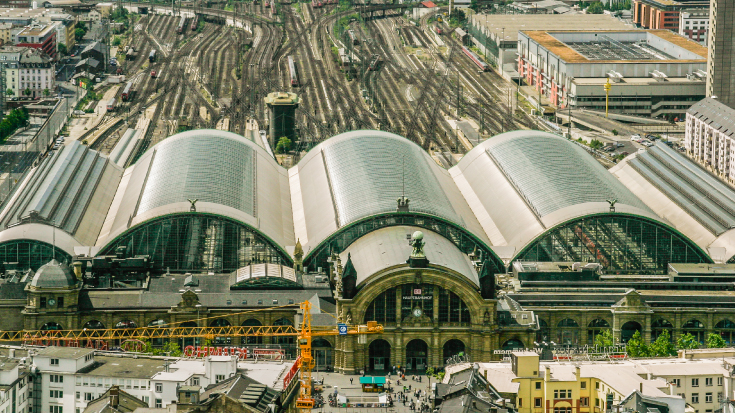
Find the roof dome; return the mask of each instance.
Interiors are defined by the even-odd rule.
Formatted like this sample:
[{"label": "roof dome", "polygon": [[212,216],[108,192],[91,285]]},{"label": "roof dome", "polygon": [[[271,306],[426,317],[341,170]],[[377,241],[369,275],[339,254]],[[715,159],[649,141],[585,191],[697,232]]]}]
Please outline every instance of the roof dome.
[{"label": "roof dome", "polygon": [[38,288],[66,288],[76,286],[76,280],[70,269],[67,265],[59,263],[55,259],[40,267],[34,276],[31,282],[31,286]]}]

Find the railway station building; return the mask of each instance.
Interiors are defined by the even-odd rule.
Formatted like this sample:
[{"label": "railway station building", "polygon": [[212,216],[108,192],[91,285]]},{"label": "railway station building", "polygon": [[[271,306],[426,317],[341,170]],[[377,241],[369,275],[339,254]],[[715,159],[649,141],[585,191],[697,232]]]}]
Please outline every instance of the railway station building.
[{"label": "railway station building", "polygon": [[[225,131],[197,130],[173,135],[149,149],[129,168],[114,155],[109,157],[76,142],[41,162],[24,178],[0,212],[0,329],[95,329],[171,325],[298,325],[298,303],[309,299],[314,306],[314,325],[381,323],[385,331],[380,335],[314,338],[316,365],[347,373],[401,366],[414,370],[443,366],[447,359],[460,355],[475,361],[497,360],[499,352],[551,342],[572,346],[583,345],[607,328],[625,342],[637,329],[649,340],[668,329],[676,339],[679,334],[721,332],[730,343],[735,333],[735,288],[722,271],[735,271],[728,262],[735,253],[735,243],[723,223],[708,235],[697,226],[680,224],[679,215],[692,214],[688,222],[708,219],[696,211],[675,209],[677,193],[646,194],[645,177],[628,180],[621,170],[608,171],[576,143],[541,131],[518,131],[501,134],[478,145],[449,171],[438,165],[422,148],[400,136],[383,131],[353,131],[334,136],[310,150],[295,166],[285,170],[259,143]],[[212,345],[281,348],[291,358],[297,353],[293,338],[255,337],[236,339],[219,336]],[[179,345],[202,344],[184,338]]]}]

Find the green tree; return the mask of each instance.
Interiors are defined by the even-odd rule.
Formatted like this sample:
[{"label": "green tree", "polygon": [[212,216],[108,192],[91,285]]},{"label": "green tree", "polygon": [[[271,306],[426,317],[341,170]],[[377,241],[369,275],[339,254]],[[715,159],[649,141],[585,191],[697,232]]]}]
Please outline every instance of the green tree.
[{"label": "green tree", "polygon": [[49,89],[47,88],[45,88],[42,93],[43,93],[44,97],[46,97],[50,96],[51,93]]},{"label": "green tree", "polygon": [[726,347],[726,343],[725,341],[719,334],[715,333],[710,333],[707,338],[706,341],[707,348],[722,348]]},{"label": "green tree", "polygon": [[75,30],[75,39],[78,41],[82,39],[86,33],[86,31],[81,28],[77,27]]},{"label": "green tree", "polygon": [[681,336],[677,341],[677,347],[680,349],[695,349],[699,348],[700,344],[697,340],[690,332],[686,334]]},{"label": "green tree", "polygon": [[628,355],[635,358],[646,357],[650,356],[649,346],[645,344],[645,343],[641,336],[640,331],[636,330],[632,337],[628,341],[626,344],[626,350]]},{"label": "green tree", "polygon": [[601,333],[596,335],[594,341],[594,345],[597,347],[609,347],[614,345],[614,338],[611,330],[607,329],[602,331]]},{"label": "green tree", "polygon": [[276,152],[280,154],[282,154],[288,152],[291,148],[292,143],[290,139],[289,138],[284,136],[285,137],[281,137],[277,143],[276,148]]},{"label": "green tree", "polygon": [[62,55],[66,55],[68,52],[66,45],[63,43],[58,43],[57,48],[58,52]]},{"label": "green tree", "polygon": [[671,340],[670,334],[668,330],[664,330],[649,347],[649,352],[651,356],[656,357],[668,357],[676,355],[676,350]]},{"label": "green tree", "polygon": [[26,88],[23,93],[27,96],[31,96],[32,95],[32,91],[28,88]]},{"label": "green tree", "polygon": [[6,88],[5,94],[8,96],[13,96],[14,94],[14,92],[12,88],[8,88],[7,90]]},{"label": "green tree", "polygon": [[113,46],[120,46],[122,42],[122,40],[120,36],[115,36],[112,43]]},{"label": "green tree", "polygon": [[597,1],[590,4],[590,5],[586,10],[588,14],[601,14],[604,12],[604,8],[602,2]]},{"label": "green tree", "polygon": [[594,139],[590,142],[589,146],[593,149],[599,149],[603,147],[603,143],[600,141],[596,139]]}]

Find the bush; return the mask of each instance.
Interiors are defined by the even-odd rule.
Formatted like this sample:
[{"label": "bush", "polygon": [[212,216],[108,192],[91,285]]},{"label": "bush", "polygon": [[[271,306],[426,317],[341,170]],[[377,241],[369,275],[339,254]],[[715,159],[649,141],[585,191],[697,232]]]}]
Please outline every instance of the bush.
[{"label": "bush", "polygon": [[280,154],[282,154],[288,152],[291,148],[292,143],[290,139],[289,138],[284,136],[280,138],[276,146],[276,152]]},{"label": "bush", "polygon": [[613,129],[612,132],[614,136],[618,136],[619,134],[619,132],[615,129]]}]

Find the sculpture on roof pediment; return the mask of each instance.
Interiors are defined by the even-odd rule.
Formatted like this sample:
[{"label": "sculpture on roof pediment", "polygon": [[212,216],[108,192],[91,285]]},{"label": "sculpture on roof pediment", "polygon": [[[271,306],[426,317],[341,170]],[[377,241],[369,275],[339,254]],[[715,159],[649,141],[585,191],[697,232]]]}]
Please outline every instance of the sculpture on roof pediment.
[{"label": "sculpture on roof pediment", "polygon": [[196,305],[200,304],[198,296],[195,292],[191,290],[187,290],[181,295],[182,299],[180,303],[172,310],[179,311],[193,311],[197,308]]}]

